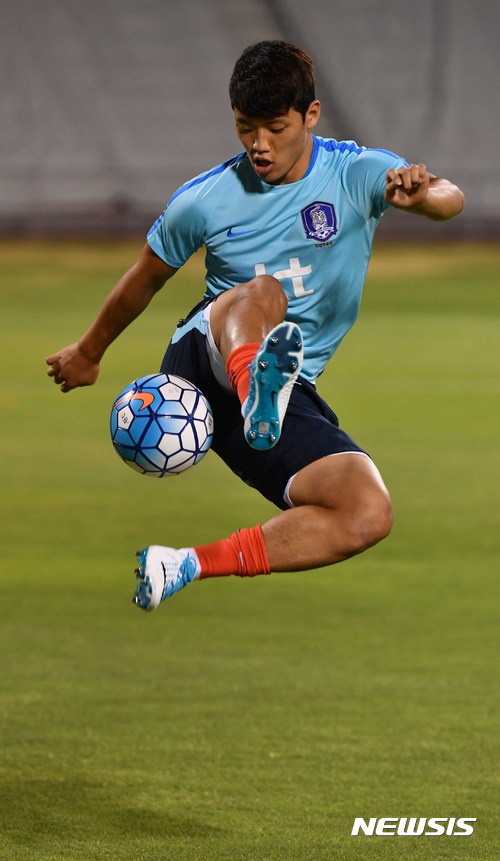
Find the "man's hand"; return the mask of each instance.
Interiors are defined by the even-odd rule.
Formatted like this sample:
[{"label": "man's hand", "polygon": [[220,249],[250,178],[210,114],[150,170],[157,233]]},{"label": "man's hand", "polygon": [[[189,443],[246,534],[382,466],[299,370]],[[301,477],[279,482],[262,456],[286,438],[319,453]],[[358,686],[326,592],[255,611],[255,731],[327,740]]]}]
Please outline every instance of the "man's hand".
[{"label": "man's hand", "polygon": [[387,172],[386,179],[385,199],[395,207],[403,209],[410,209],[414,207],[418,210],[419,206],[426,200],[433,175],[429,173],[425,165],[421,164],[413,164],[408,167],[402,166],[397,169],[392,168]]},{"label": "man's hand", "polygon": [[48,357],[46,361],[49,366],[48,374],[64,393],[78,387],[92,385],[98,376],[101,359],[109,346],[123,331],[126,327],[144,311],[155,294],[177,270],[167,265],[146,243],[138,260],[121,278],[107,297],[93,324],[78,342],[70,345]]},{"label": "man's hand", "polygon": [[60,388],[63,393],[68,392],[77,387],[92,385],[95,381],[99,372],[99,363],[90,358],[82,349],[79,343],[74,343],[64,348],[51,356],[47,357],[46,361],[49,366],[48,374]]},{"label": "man's hand", "polygon": [[437,177],[428,171],[424,164],[420,163],[396,169],[391,169],[387,172],[386,179],[385,199],[394,207],[438,221],[448,220],[461,212],[464,206],[464,196],[461,190],[447,179]]}]

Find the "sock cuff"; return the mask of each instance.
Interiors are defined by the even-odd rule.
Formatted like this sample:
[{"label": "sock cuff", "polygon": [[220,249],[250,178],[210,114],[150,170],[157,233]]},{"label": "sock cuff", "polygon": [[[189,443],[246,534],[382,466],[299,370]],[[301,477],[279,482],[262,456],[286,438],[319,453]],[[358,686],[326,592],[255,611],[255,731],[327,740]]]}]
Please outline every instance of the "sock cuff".
[{"label": "sock cuff", "polygon": [[226,371],[231,385],[233,389],[239,396],[242,402],[248,393],[250,379],[248,369],[260,346],[260,343],[247,343],[235,348],[228,357],[226,363]]},{"label": "sock cuff", "polygon": [[200,579],[215,576],[223,576],[236,575],[244,577],[271,573],[261,527],[259,525],[248,529],[242,529],[223,540],[206,545],[194,547],[194,551],[199,559],[201,569]]},{"label": "sock cuff", "polygon": [[253,576],[271,573],[261,526],[258,525],[249,529],[241,529],[234,535],[230,536],[230,540],[238,543],[240,550],[239,555],[241,563],[241,570],[238,572],[240,576]]}]

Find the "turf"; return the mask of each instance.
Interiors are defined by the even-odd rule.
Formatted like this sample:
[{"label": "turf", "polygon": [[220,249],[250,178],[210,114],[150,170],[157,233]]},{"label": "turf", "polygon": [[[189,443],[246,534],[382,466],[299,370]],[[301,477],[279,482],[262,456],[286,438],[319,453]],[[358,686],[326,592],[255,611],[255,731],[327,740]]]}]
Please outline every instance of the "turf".
[{"label": "turf", "polygon": [[[396,526],[389,540],[348,563],[327,570],[242,581],[234,578],[193,585],[149,616],[132,607],[134,549],[148,543],[200,544],[267,518],[273,508],[229,474],[212,453],[191,473],[160,481],[134,474],[115,456],[108,438],[108,413],[114,397],[130,380],[157,369],[168,334],[200,294],[203,261],[195,259],[109,351],[97,386],[63,396],[45,377],[44,356],[82,334],[113,282],[135,258],[141,244],[91,245],[19,243],[1,245],[2,329],[3,544],[0,721],[0,856],[3,861],[98,861],[303,861],[397,859],[498,861],[499,771],[498,663],[499,449],[499,246],[379,246],[372,264],[360,320],[320,382],[320,390],[337,410],[345,427],[373,454],[393,494]],[[472,837],[351,837],[354,817],[477,817]]]}]

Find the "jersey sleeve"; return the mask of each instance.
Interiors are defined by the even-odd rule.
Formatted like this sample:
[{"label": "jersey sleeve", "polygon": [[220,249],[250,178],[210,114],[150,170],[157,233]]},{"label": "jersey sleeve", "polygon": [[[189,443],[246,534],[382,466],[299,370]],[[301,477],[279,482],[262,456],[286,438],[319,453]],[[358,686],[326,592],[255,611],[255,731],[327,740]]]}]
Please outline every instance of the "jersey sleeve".
[{"label": "jersey sleeve", "polygon": [[379,219],[383,213],[390,205],[384,198],[387,171],[391,168],[397,168],[408,163],[401,157],[387,150],[364,148],[347,163],[343,178],[345,190],[348,194],[353,204],[366,221],[371,218]]},{"label": "jersey sleeve", "polygon": [[181,188],[173,195],[164,211],[150,229],[147,235],[147,241],[154,252],[168,265],[178,270],[204,242],[205,222],[204,213],[190,189],[185,190]]}]

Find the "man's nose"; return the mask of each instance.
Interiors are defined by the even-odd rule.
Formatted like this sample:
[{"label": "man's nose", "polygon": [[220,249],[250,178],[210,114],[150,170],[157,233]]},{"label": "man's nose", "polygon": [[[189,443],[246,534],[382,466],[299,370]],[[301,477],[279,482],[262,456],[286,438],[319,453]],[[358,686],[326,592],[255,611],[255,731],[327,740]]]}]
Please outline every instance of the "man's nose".
[{"label": "man's nose", "polygon": [[252,150],[256,153],[261,153],[269,151],[269,138],[267,132],[264,130],[256,130],[252,146]]}]

